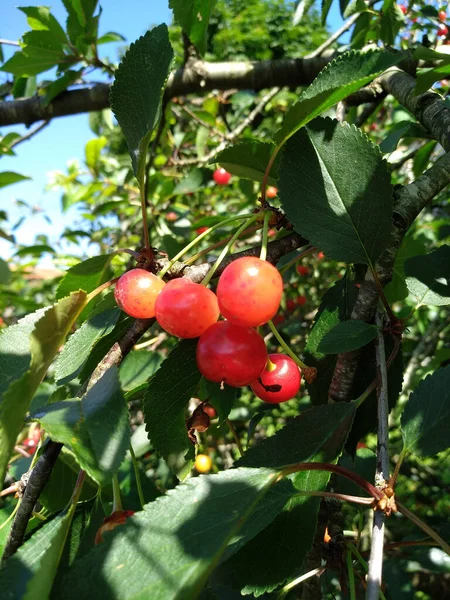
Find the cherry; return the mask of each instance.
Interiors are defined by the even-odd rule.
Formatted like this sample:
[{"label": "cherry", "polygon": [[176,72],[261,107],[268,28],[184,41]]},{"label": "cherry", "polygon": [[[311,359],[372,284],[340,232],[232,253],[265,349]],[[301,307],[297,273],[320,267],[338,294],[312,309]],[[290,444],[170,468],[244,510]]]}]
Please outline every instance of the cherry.
[{"label": "cherry", "polygon": [[155,305],[157,296],[166,284],[162,279],[144,269],[136,268],[127,272],[121,276],[116,285],[114,295],[118,306],[128,315],[135,318],[151,318],[155,316]]},{"label": "cherry", "polygon": [[402,13],[405,15],[408,13],[408,9],[406,5],[402,4],[400,4],[399,7]]},{"label": "cherry", "polygon": [[197,235],[199,235],[205,232],[206,230],[207,232],[208,227],[206,226],[202,226],[204,227],[200,227],[197,229],[196,230]]},{"label": "cherry", "polygon": [[227,185],[229,182],[231,178],[231,174],[228,172],[223,168],[220,168],[215,170],[213,174],[213,178],[216,183],[220,185]]},{"label": "cherry", "polygon": [[320,260],[323,260],[325,258],[325,254],[321,251],[317,254],[317,258]]},{"label": "cherry", "polygon": [[278,189],[277,188],[273,186],[269,186],[266,191],[266,196],[267,198],[272,199],[276,197],[278,193]]},{"label": "cherry", "polygon": [[307,300],[307,298],[305,296],[301,295],[297,297],[296,302],[299,306],[304,306],[306,304]]},{"label": "cherry", "polygon": [[197,364],[200,371],[206,379],[216,382],[224,382],[233,387],[239,387],[247,385],[256,379],[264,368],[267,360],[267,350],[263,339],[254,329],[247,327],[239,327],[228,321],[219,321],[210,326],[200,338],[197,347]]},{"label": "cherry", "polygon": [[199,284],[182,277],[168,282],[157,298],[155,308],[156,318],[161,327],[170,334],[180,338],[197,338],[219,319],[219,309],[216,295],[209,289]]},{"label": "cherry", "polygon": [[289,311],[291,311],[295,309],[296,308],[296,304],[295,300],[291,299],[288,299],[286,303],[286,306]]},{"label": "cherry", "polygon": [[268,236],[270,237],[274,237],[272,236],[276,235],[276,229],[272,228],[271,227],[268,231]]},{"label": "cherry", "polygon": [[447,15],[446,11],[442,10],[438,12],[438,17],[440,21],[445,23],[447,19]]},{"label": "cherry", "polygon": [[266,402],[276,404],[292,399],[298,393],[301,383],[301,376],[299,368],[296,364],[289,356],[282,354],[270,354],[266,368],[262,371],[257,380],[251,383],[251,388],[255,395]]},{"label": "cherry", "polygon": [[303,265],[299,265],[296,270],[300,275],[305,276],[309,273],[309,268]]},{"label": "cherry", "polygon": [[285,320],[285,317],[282,315],[278,314],[273,317],[272,321],[274,325],[278,325],[282,324]]},{"label": "cherry", "polygon": [[256,327],[269,321],[276,313],[279,307],[283,290],[283,284],[281,275],[273,265],[256,257],[243,257],[234,261],[227,266],[220,277],[217,288],[217,294],[220,311],[225,318],[237,325],[244,327]]},{"label": "cherry", "polygon": [[195,469],[200,473],[208,473],[211,469],[212,465],[212,461],[210,457],[208,455],[202,454],[198,454],[195,461]]},{"label": "cherry", "polygon": [[437,32],[437,36],[439,37],[443,37],[447,36],[448,32],[448,29],[446,25],[441,25]]},{"label": "cherry", "polygon": [[165,219],[170,222],[174,222],[174,221],[178,220],[178,216],[175,212],[171,211],[172,212],[168,212],[165,216]]}]

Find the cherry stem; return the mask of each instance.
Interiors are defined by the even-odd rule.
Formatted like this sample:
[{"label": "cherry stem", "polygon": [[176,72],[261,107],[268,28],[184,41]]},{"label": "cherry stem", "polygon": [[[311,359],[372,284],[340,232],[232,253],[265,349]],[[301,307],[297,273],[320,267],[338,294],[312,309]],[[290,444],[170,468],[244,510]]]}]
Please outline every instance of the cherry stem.
[{"label": "cherry stem", "polygon": [[262,236],[262,241],[260,255],[260,259],[265,261],[267,257],[268,235],[268,226],[270,218],[271,217],[270,212],[266,212],[264,219],[263,229]]},{"label": "cherry stem", "polygon": [[391,322],[392,323],[397,320],[393,313],[388,301],[385,295],[380,281],[373,265],[370,265],[371,272],[378,291],[379,296],[383,304]]},{"label": "cherry stem", "polygon": [[6,527],[9,522],[14,519],[15,516],[19,508],[21,501],[20,497],[19,499],[10,515],[8,517],[0,526],[0,531],[5,527]]},{"label": "cherry stem", "polygon": [[80,470],[78,474],[77,480],[70,500],[70,505],[74,508],[77,503],[81,494],[82,489],[85,479],[86,473],[84,470]]},{"label": "cherry stem", "polygon": [[120,488],[117,474],[112,478],[113,496],[113,500],[112,513],[123,510]]},{"label": "cherry stem", "polygon": [[430,537],[450,556],[450,545],[435,531],[427,524],[420,519],[417,515],[408,509],[403,505],[397,501],[396,503],[398,509],[404,516],[408,518],[416,525],[424,531]]},{"label": "cherry stem", "polygon": [[400,454],[396,464],[395,467],[394,472],[389,482],[392,488],[394,488],[399,474],[400,469],[404,459],[407,455],[408,454],[408,450],[404,448],[403,449]]},{"label": "cherry stem", "polygon": [[310,491],[306,490],[304,491],[300,491],[294,494],[294,497],[301,496],[312,496],[317,497],[332,498],[343,501],[352,502],[356,504],[367,505],[372,506],[374,501],[372,497],[368,498],[349,495],[345,494],[330,492]]},{"label": "cherry stem", "polygon": [[356,600],[356,596],[355,579],[353,567],[352,554],[349,548],[347,546],[345,554],[347,570],[348,579],[349,593],[350,600]]},{"label": "cherry stem", "polygon": [[326,571],[327,567],[318,567],[302,575],[284,586],[281,591],[279,597],[281,598],[287,594],[293,587],[295,587],[301,583],[314,576],[320,576]]},{"label": "cherry stem", "polygon": [[174,258],[170,260],[167,264],[157,275],[162,278],[172,267],[180,258],[195,246],[203,239],[215,230],[228,224],[251,217],[255,216],[254,213],[249,213],[240,215],[227,219],[216,224],[197,236],[197,237],[183,248]]},{"label": "cherry stem", "polygon": [[87,298],[86,303],[88,303],[99,294],[104,290],[111,286],[117,282],[119,278],[117,277],[99,286],[94,290],[87,295]]},{"label": "cherry stem", "polygon": [[281,149],[281,145],[275,148],[270,158],[265,171],[262,182],[261,191],[261,195],[262,205],[264,205],[266,198],[266,191],[268,180],[269,175],[272,167],[280,149]]},{"label": "cherry stem", "polygon": [[239,451],[241,458],[244,454],[244,451],[238,435],[230,419],[226,419],[227,426],[228,426],[233,436]]},{"label": "cherry stem", "polygon": [[276,364],[271,361],[269,357],[268,356],[265,368],[265,371],[270,372],[274,372],[272,371],[276,370]]},{"label": "cherry stem", "polygon": [[287,344],[281,336],[277,329],[272,320],[269,320],[268,324],[273,334],[281,346],[284,351],[288,354],[301,369],[308,369],[309,367],[303,363]]},{"label": "cherry stem", "polygon": [[345,477],[353,482],[360,487],[376,500],[380,500],[385,497],[384,493],[369,482],[357,474],[341,466],[328,463],[310,462],[312,463],[300,463],[286,468],[281,471],[281,476],[286,476],[296,472],[314,470],[325,471],[329,471]]},{"label": "cherry stem", "polygon": [[138,495],[140,503],[142,509],[144,508],[145,502],[141,480],[138,466],[135,453],[131,443],[130,442],[129,449],[133,466],[135,476]]},{"label": "cherry stem", "polygon": [[234,243],[239,237],[244,230],[253,222],[260,217],[259,213],[255,214],[252,214],[239,229],[235,233],[227,244],[223,249],[203,280],[202,285],[206,286],[210,281],[223,260],[231,250]]},{"label": "cherry stem", "polygon": [[[209,253],[213,250],[222,246],[230,241],[233,235],[231,235],[223,239],[200,251],[184,262],[185,265],[189,265],[193,263],[197,260],[202,256]],[[244,231],[241,237],[248,236],[246,235],[252,234],[259,230],[261,227],[258,223],[258,225],[251,227]]]},{"label": "cherry stem", "polygon": [[292,266],[300,260],[314,253],[317,249],[317,248],[313,246],[310,246],[301,252],[297,255],[291,260],[287,263],[281,267],[280,272],[282,275]]},{"label": "cherry stem", "polygon": [[139,187],[140,193],[140,198],[142,218],[143,223],[144,245],[145,249],[150,249],[150,242],[148,226],[147,210],[146,195],[146,189],[147,187],[145,183],[145,169],[142,169],[142,173],[138,180]]},{"label": "cherry stem", "polygon": [[121,253],[126,253],[130,255],[136,259],[137,260],[139,260],[140,256],[139,252],[137,252],[127,248],[120,248],[113,252],[114,255]]}]

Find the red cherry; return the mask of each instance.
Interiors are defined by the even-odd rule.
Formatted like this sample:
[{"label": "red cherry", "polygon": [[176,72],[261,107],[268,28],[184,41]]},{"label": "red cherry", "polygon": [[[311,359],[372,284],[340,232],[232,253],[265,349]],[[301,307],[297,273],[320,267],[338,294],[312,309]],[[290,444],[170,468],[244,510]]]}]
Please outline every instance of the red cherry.
[{"label": "red cherry", "polygon": [[219,321],[214,324],[200,337],[197,347],[197,365],[203,376],[210,381],[223,382],[233,387],[239,387],[247,385],[256,379],[264,368],[267,360],[267,350],[263,339],[254,329],[247,327],[239,327],[228,321]]},{"label": "red cherry", "polygon": [[185,278],[178,278],[168,282],[157,298],[155,308],[156,318],[161,327],[170,334],[180,338],[194,338],[198,337],[219,319],[219,309],[216,295],[211,290],[200,284],[192,282]]},{"label": "red cherry", "polygon": [[296,270],[300,275],[305,276],[309,273],[309,268],[303,265],[299,265]]},{"label": "red cherry", "polygon": [[165,219],[170,222],[174,222],[174,221],[178,220],[178,216],[175,212],[171,211],[172,212],[168,212],[165,216]]},{"label": "red cherry", "polygon": [[268,231],[268,235],[269,237],[273,237],[276,233],[276,229],[272,228],[271,227]]},{"label": "red cherry", "polygon": [[317,257],[319,260],[323,260],[325,258],[325,254],[321,251],[320,251],[317,256]]},{"label": "red cherry", "polygon": [[208,230],[208,227],[206,226],[202,226],[204,227],[201,227],[197,229],[196,228],[196,233],[199,235],[203,233]]},{"label": "red cherry", "polygon": [[231,178],[231,174],[227,172],[224,168],[220,168],[215,170],[213,174],[213,178],[216,183],[220,185],[227,185],[229,182]]},{"label": "red cherry", "polygon": [[295,300],[291,299],[289,299],[288,301],[287,299],[286,306],[289,311],[295,310],[294,309],[296,308],[296,304]]},{"label": "red cherry", "polygon": [[443,37],[447,36],[448,32],[448,29],[446,25],[441,25],[437,32],[437,36],[439,37]]},{"label": "red cherry", "polygon": [[157,296],[166,284],[162,279],[143,269],[137,268],[129,271],[120,277],[116,285],[114,295],[118,306],[127,314],[132,317],[142,319],[147,318],[151,318],[155,316],[155,305]]},{"label": "red cherry", "polygon": [[261,373],[257,380],[251,383],[251,388],[257,397],[269,403],[277,404],[291,399],[298,393],[301,383],[301,376],[299,368],[296,364],[289,356],[282,354],[270,354],[268,365]]},{"label": "red cherry", "polygon": [[307,300],[307,298],[305,296],[301,295],[297,297],[296,302],[299,306],[304,306],[306,304]]},{"label": "red cherry", "polygon": [[278,325],[282,324],[285,320],[285,317],[282,315],[278,314],[274,316],[272,320],[274,325]]},{"label": "red cherry", "polygon": [[440,21],[445,23],[447,19],[447,15],[446,11],[442,10],[438,12],[438,17]]},{"label": "red cherry", "polygon": [[276,197],[278,193],[278,189],[277,188],[273,186],[269,186],[266,191],[266,196],[267,198],[272,199]]},{"label": "red cherry", "polygon": [[402,4],[400,4],[399,7],[402,13],[405,15],[408,13],[408,9],[406,5]]},{"label": "red cherry", "polygon": [[237,325],[244,327],[255,327],[267,322],[276,314],[281,300],[283,289],[283,283],[281,275],[273,265],[256,257],[243,257],[234,261],[227,266],[220,277],[217,288],[217,294],[220,311],[225,318]]}]

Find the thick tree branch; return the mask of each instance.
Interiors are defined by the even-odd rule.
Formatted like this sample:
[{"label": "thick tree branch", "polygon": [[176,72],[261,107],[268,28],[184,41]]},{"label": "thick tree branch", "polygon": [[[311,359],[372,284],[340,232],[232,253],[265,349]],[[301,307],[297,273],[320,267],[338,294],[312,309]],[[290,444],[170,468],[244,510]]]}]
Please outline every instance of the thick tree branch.
[{"label": "thick tree branch", "polygon": [[[333,51],[316,58],[305,58],[261,61],[257,62],[243,61],[216,63],[201,61],[190,61],[188,65],[172,73],[168,81],[165,95],[166,99],[178,96],[218,89],[251,89],[257,91],[268,88],[288,86],[308,86],[333,56]],[[109,84],[100,83],[83,88],[64,92],[47,105],[44,98],[38,96],[11,101],[0,102],[0,126],[22,123],[29,125],[37,121],[69,115],[101,110],[109,107]]]}]

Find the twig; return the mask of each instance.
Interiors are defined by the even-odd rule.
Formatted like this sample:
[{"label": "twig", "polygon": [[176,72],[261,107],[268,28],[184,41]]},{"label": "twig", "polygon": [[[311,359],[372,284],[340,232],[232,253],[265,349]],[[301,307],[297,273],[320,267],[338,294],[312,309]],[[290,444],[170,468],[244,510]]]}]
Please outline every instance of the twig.
[{"label": "twig", "polygon": [[[206,128],[214,134],[222,138],[226,138],[226,134],[225,134],[218,130],[202,119],[187,107],[187,106],[180,104],[180,108],[189,115],[192,119],[202,126]],[[173,106],[172,110],[177,117],[180,118],[180,115]]]},{"label": "twig", "polygon": [[229,427],[230,431],[232,434],[238,448],[241,458],[244,454],[244,451],[240,440],[235,428],[230,419],[226,419],[227,426]]},{"label": "twig", "polygon": [[204,165],[208,163],[231,143],[236,140],[246,127],[248,127],[263,110],[265,107],[275,95],[279,93],[280,89],[279,87],[275,87],[266,94],[265,94],[257,105],[249,114],[236,128],[225,136],[222,142],[219,143],[212,151],[200,158],[199,157],[190,159],[172,160],[171,163],[177,166]]},{"label": "twig", "polygon": [[13,46],[20,47],[20,43],[16,41],[5,39],[0,39],[0,44]]},{"label": "twig", "polygon": [[[388,416],[389,412],[388,401],[388,385],[386,359],[383,330],[383,314],[378,312],[376,316],[376,323],[378,327],[378,337],[376,351],[376,358],[378,370],[378,426],[377,459],[375,478],[377,487],[383,487],[389,478],[388,427]],[[375,510],[374,517],[367,583],[366,600],[378,600],[382,581],[383,552],[384,540],[385,513],[380,510]]]},{"label": "twig", "polygon": [[[314,58],[318,57],[347,31],[349,30],[362,14],[361,12],[358,12],[348,18],[338,30],[333,34],[323,43],[315,50],[306,56],[306,58]],[[372,0],[368,3],[368,7],[373,6],[378,0]]]},{"label": "twig", "polygon": [[30,131],[11,143],[9,147],[11,149],[15,147],[23,142],[28,140],[35,136],[35,135],[41,131],[50,124],[50,120],[45,120],[47,121],[44,121],[34,128],[30,130]]}]

